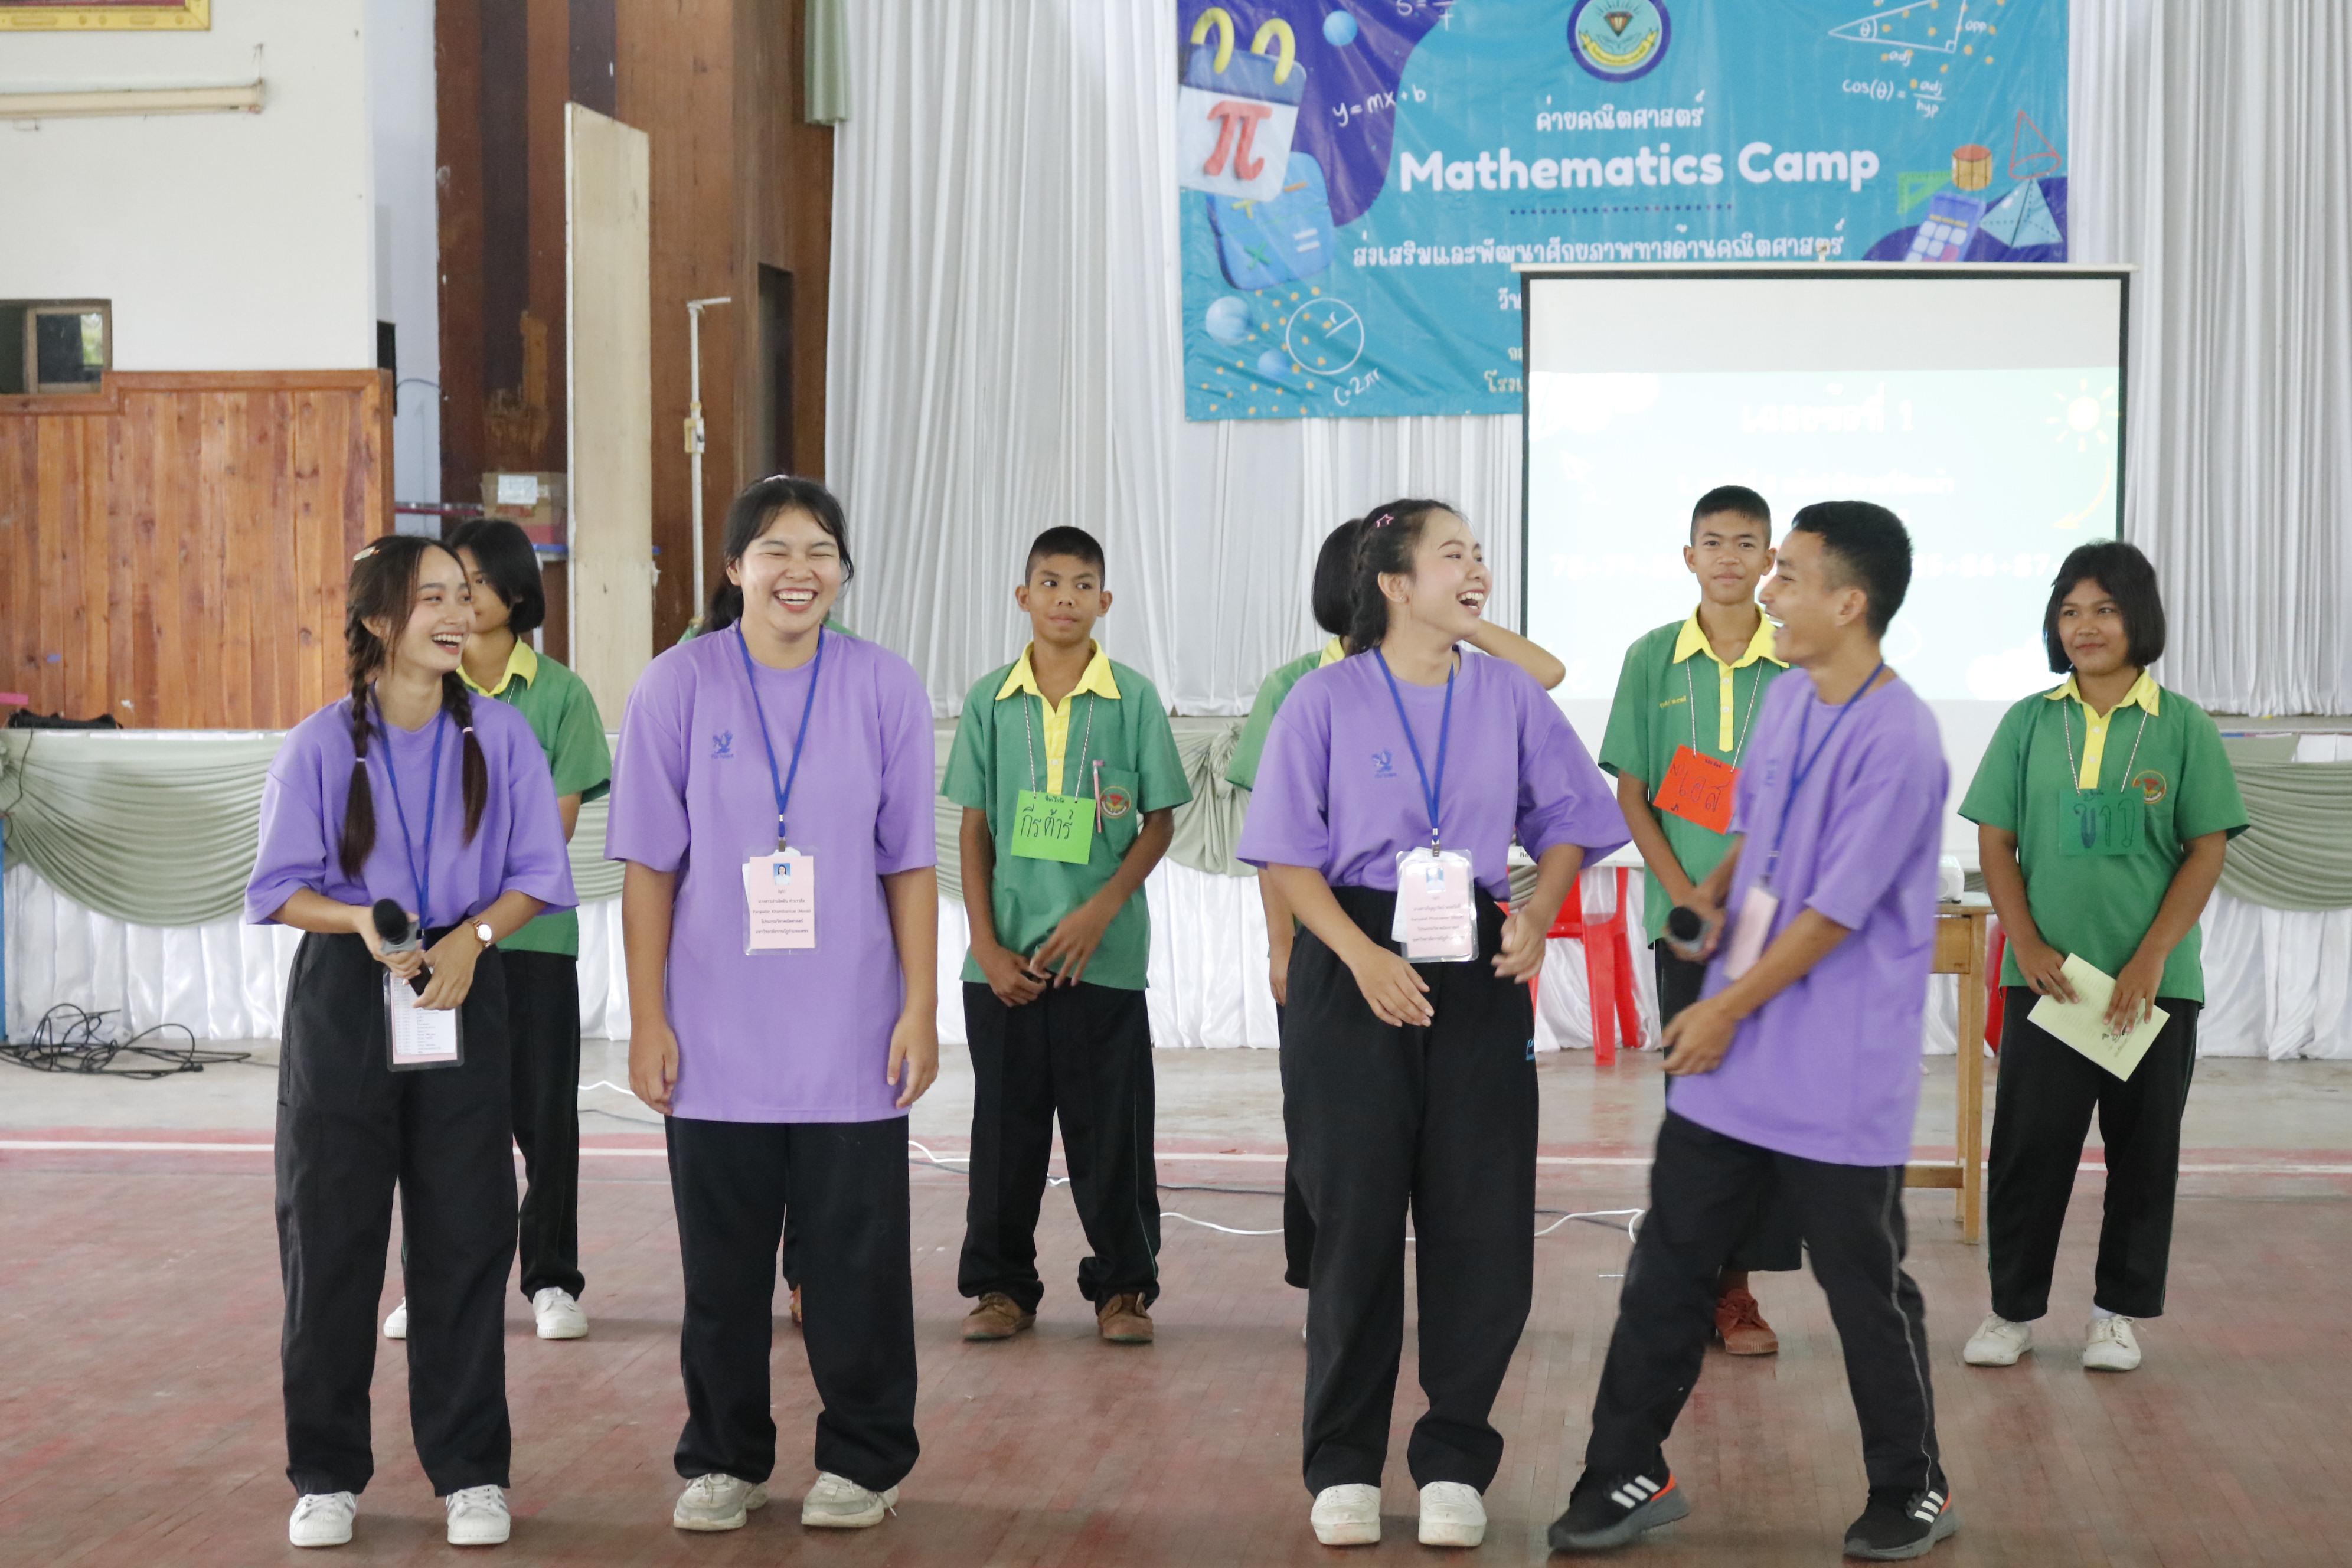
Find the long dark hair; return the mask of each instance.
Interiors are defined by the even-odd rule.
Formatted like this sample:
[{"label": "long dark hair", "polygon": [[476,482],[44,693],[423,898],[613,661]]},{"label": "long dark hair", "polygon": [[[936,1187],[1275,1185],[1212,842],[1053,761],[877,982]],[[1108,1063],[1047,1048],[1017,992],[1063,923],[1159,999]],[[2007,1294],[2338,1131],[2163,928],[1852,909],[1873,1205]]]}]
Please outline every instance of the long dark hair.
[{"label": "long dark hair", "polygon": [[[721,566],[737,563],[778,514],[790,510],[806,512],[833,539],[839,552],[844,586],[854,578],[855,569],[846,531],[845,515],[839,500],[819,480],[781,474],[752,482],[735,498],[727,513]],[[701,629],[705,636],[734,625],[744,616],[742,590],[721,574],[710,595]]]},{"label": "long dark hair", "polygon": [[[380,620],[392,627],[395,640],[405,626],[415,602],[420,566],[428,551],[455,554],[437,541],[413,535],[388,535],[373,542],[355,557],[348,578],[346,626],[347,669],[351,689],[351,731],[354,759],[337,859],[346,878],[358,879],[373,847],[377,829],[371,785],[365,763],[371,732],[372,683],[389,668],[391,647],[367,623]],[[465,841],[472,842],[485,809],[488,784],[485,757],[474,734],[470,694],[454,670],[442,678],[442,709],[461,730]]]},{"label": "long dark hair", "polygon": [[1429,499],[1400,499],[1372,509],[1362,521],[1356,545],[1350,616],[1346,649],[1352,656],[1380,646],[1389,629],[1390,607],[1378,581],[1382,574],[1412,574],[1414,554],[1428,520],[1437,513],[1456,511],[1449,503]]},{"label": "long dark hair", "polygon": [[1317,625],[1332,637],[1344,638],[1349,632],[1353,615],[1353,574],[1358,540],[1365,520],[1353,517],[1332,530],[1321,545],[1313,573],[1310,600]]}]

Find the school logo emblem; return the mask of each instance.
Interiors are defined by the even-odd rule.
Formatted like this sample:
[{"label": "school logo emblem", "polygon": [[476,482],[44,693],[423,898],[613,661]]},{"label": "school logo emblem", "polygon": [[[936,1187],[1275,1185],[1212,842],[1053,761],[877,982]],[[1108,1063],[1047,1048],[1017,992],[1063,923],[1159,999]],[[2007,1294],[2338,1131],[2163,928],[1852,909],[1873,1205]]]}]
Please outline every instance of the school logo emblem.
[{"label": "school logo emblem", "polygon": [[712,759],[717,760],[732,760],[732,745],[734,737],[731,731],[715,732],[712,736]]},{"label": "school logo emblem", "polygon": [[1105,815],[1115,819],[1126,817],[1133,808],[1133,800],[1129,791],[1121,785],[1105,786],[1100,795],[1099,803]]},{"label": "school logo emblem", "polygon": [[1660,64],[1671,42],[1671,24],[1664,0],[1579,0],[1568,22],[1568,43],[1578,64],[1590,74],[1607,82],[1631,81],[1646,74]]},{"label": "school logo emblem", "polygon": [[1393,751],[1381,750],[1371,753],[1375,779],[1387,779],[1395,777]]},{"label": "school logo emblem", "polygon": [[2147,805],[2155,805],[2164,799],[2168,792],[2167,781],[2161,773],[2149,768],[2141,772],[2131,780],[2132,784],[2139,789]]}]

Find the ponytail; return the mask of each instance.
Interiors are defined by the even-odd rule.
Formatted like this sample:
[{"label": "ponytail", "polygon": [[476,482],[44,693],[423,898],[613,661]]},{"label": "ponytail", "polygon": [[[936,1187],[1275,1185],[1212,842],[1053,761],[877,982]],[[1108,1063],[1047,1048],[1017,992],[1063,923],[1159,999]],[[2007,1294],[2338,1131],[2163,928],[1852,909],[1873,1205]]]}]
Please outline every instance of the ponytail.
[{"label": "ponytail", "polygon": [[475,734],[470,694],[457,671],[445,675],[442,681],[442,708],[462,732],[462,789],[465,813],[464,837],[468,844],[474,839],[486,807],[488,784],[486,760]]},{"label": "ponytail", "polygon": [[370,720],[372,668],[361,668],[358,648],[353,647],[351,675],[351,731],[354,754],[346,808],[338,850],[338,861],[346,879],[358,879],[374,845],[376,827],[370,780],[366,765],[371,724]]},{"label": "ponytail", "polygon": [[1379,582],[1382,574],[1412,575],[1413,558],[1426,521],[1433,514],[1455,510],[1446,502],[1424,499],[1401,499],[1375,508],[1365,517],[1356,541],[1347,650],[1351,656],[1374,648],[1385,639],[1389,627],[1391,607]]}]

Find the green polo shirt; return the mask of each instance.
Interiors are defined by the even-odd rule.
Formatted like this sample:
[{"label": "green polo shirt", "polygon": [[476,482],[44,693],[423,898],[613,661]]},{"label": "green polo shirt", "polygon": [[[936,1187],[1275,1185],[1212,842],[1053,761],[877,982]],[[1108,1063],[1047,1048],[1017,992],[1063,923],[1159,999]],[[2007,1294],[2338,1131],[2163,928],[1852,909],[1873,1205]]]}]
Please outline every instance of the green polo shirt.
[{"label": "green polo shirt", "polygon": [[[2024,698],[2007,710],[1958,810],[1968,820],[2014,833],[2032,919],[2045,942],[2114,975],[2130,960],[2155,919],[2190,840],[2217,831],[2235,836],[2248,826],[2248,816],[2215,722],[2204,710],[2172,690],[2147,681],[2110,713],[2095,787],[2137,785],[2147,805],[2138,850],[2121,856],[2065,855],[2060,835],[2063,810],[2082,780],[2070,773],[2069,745],[2080,768],[2086,745],[2086,709],[2074,695],[2072,677],[2058,691]],[[2167,960],[2158,996],[2202,1002],[2201,930],[2194,927]],[[2012,948],[2003,961],[2001,985],[2025,984]]]},{"label": "green polo shirt", "polygon": [[[1597,762],[1611,775],[1630,774],[1643,781],[1654,804],[1678,748],[1687,745],[1703,756],[1738,765],[1745,756],[1753,720],[1769,683],[1785,668],[1770,657],[1771,626],[1759,618],[1758,633],[1738,658],[1726,665],[1709,645],[1694,615],[1654,629],[1633,643],[1624,659]],[[1711,874],[1727,851],[1730,838],[1678,816],[1660,811],[1657,820],[1685,873],[1695,883]],[[1672,903],[1658,876],[1645,867],[1644,921],[1649,942],[1661,940]],[[1727,712],[1723,700],[1727,686],[1731,696]]]},{"label": "green polo shirt", "polygon": [[[1008,950],[1029,954],[1073,911],[1108,882],[1137,837],[1143,813],[1183,805],[1192,798],[1165,708],[1151,683],[1139,671],[1098,658],[1117,697],[1087,689],[1100,679],[1093,668],[1063,705],[1067,726],[1064,793],[1094,799],[1099,761],[1100,824],[1086,865],[1014,858],[1010,850],[1017,792],[1046,787],[1048,717],[1043,699],[1018,680],[1029,668],[1026,651],[1019,662],[993,670],[973,685],[966,700],[941,787],[943,796],[962,808],[985,810],[995,848],[992,906],[998,939]],[[1150,939],[1147,900],[1139,889],[1113,919],[1082,979],[1087,983],[1127,990],[1145,990]],[[983,984],[985,976],[968,952],[963,979]]]},{"label": "green polo shirt", "polygon": [[1334,662],[1345,655],[1340,639],[1333,638],[1323,647],[1281,666],[1267,676],[1259,688],[1251,710],[1242,729],[1226,773],[1227,781],[1237,788],[1253,791],[1265,741],[1276,715],[1294,686],[1306,674]]},{"label": "green polo shirt", "polygon": [[[518,640],[498,686],[487,692],[460,669],[468,689],[509,703],[524,715],[550,761],[556,796],[578,794],[585,803],[608,794],[612,773],[611,754],[599,712],[586,684],[559,661],[538,654],[527,643]],[[577,911],[567,910],[543,914],[498,944],[505,951],[541,952],[576,957],[579,948]]]}]

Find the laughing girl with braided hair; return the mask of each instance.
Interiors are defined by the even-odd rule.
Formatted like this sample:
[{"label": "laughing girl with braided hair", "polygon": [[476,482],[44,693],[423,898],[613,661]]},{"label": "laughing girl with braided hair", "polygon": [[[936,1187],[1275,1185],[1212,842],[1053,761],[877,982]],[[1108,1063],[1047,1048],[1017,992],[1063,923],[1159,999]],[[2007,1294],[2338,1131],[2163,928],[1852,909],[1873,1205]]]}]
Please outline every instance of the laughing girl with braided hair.
[{"label": "laughing girl with braided hair", "polygon": [[[446,1505],[453,1545],[506,1542],[510,1434],[505,1397],[502,1297],[516,1243],[516,1195],[509,1150],[509,1052],[504,973],[494,944],[542,911],[576,901],[549,766],[526,719],[504,702],[473,702],[457,672],[472,615],[466,574],[455,554],[429,539],[390,535],[361,551],[350,574],[346,633],[351,692],[292,729],[268,773],[246,917],[302,930],[284,1008],[276,1143],[277,1211],[286,1305],[280,1348],[290,1478],[299,1497],[289,1531],[295,1546],[341,1545],[373,1468],[368,1396],[395,1182],[403,1200],[412,1430],[421,1465]],[[414,1067],[392,1058],[387,975],[424,1010],[458,1014],[457,1059]],[[389,899],[421,934],[421,948],[386,952],[371,909]]]}]

